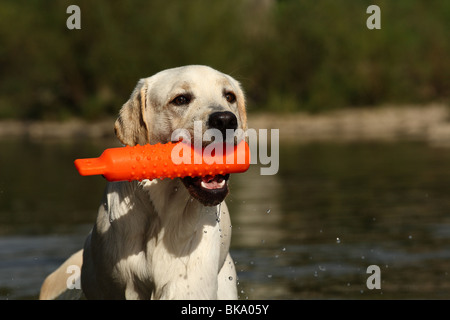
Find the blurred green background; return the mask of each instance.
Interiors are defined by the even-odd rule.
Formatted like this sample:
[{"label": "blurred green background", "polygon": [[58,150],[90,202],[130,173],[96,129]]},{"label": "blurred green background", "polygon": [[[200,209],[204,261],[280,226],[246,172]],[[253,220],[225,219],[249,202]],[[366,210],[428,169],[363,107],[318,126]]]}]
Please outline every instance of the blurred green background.
[{"label": "blurred green background", "polygon": [[[450,1],[413,0],[359,1],[312,0],[142,1],[71,1],[3,0],[0,5],[0,118],[65,120],[74,117],[94,120],[109,115],[116,115],[120,107],[127,99],[138,80],[167,68],[188,64],[206,64],[232,75],[242,83],[247,95],[249,111],[291,112],[296,111],[319,112],[345,107],[363,107],[387,104],[425,104],[431,102],[448,102],[450,97]],[[381,30],[370,30],[366,27],[367,7],[376,3],[381,9]],[[66,26],[67,6],[77,4],[81,10],[81,30],[69,30]]]},{"label": "blurred green background", "polygon": [[[189,64],[205,64],[231,75],[241,82],[246,93],[251,119],[263,118],[259,128],[281,128],[280,173],[262,177],[255,165],[246,174],[233,176],[233,189],[227,201],[234,218],[232,252],[239,275],[239,292],[241,299],[361,298],[396,299],[412,298],[431,299],[449,298],[450,224],[449,206],[450,180],[450,130],[449,113],[430,106],[450,104],[450,0],[220,0],[148,1],[0,0],[0,120],[14,119],[19,121],[0,121],[0,278],[0,299],[36,299],[44,278],[81,246],[94,221],[105,183],[102,177],[80,178],[73,165],[73,159],[97,155],[116,141],[112,135],[112,121],[140,78],[147,77],[164,69]],[[382,290],[368,290],[366,268],[373,263],[382,268]],[[69,30],[66,25],[68,7],[74,4],[81,8],[81,30]],[[366,26],[368,5],[381,7],[381,30],[369,30]],[[79,131],[100,127],[104,118],[111,135],[81,135]],[[67,129],[39,128],[41,120],[51,120]],[[367,117],[364,107],[382,112],[384,105],[395,106],[385,113]],[[340,118],[332,110],[347,109],[356,117]],[[412,104],[421,110],[399,116],[390,111],[408,110]],[[12,128],[29,132],[11,139]],[[76,130],[66,124],[72,122],[84,124]],[[335,144],[334,137],[349,142]],[[313,117],[293,112],[320,114]],[[323,118],[339,118],[335,123]]]}]

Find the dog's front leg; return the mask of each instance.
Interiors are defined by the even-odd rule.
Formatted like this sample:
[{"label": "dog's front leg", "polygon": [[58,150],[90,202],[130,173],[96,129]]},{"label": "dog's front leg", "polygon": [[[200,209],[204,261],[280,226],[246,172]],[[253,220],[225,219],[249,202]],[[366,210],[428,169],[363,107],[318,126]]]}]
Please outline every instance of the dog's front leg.
[{"label": "dog's front leg", "polygon": [[136,289],[133,282],[130,281],[126,286],[125,291],[125,299],[128,300],[140,300],[141,298],[141,296]]},{"label": "dog's front leg", "polygon": [[236,282],[237,280],[237,276],[235,268],[235,264],[230,254],[228,254],[224,263],[218,275],[218,291],[217,298],[220,300],[237,300],[237,286]]},{"label": "dog's front leg", "polygon": [[182,279],[186,281],[178,281],[165,284],[161,289],[156,291],[154,296],[152,296],[152,299],[167,300],[216,300],[218,288],[217,283],[217,278],[212,281],[206,281],[200,277],[197,281],[187,281],[187,279]]}]

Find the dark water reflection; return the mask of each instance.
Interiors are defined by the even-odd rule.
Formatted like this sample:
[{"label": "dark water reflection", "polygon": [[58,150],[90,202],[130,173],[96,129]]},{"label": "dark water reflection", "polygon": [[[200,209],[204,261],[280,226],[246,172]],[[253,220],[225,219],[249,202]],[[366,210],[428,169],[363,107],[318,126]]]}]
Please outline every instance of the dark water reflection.
[{"label": "dark water reflection", "polygon": [[[315,143],[282,145],[280,152],[280,172],[273,176],[261,176],[255,164],[247,173],[232,176],[232,190],[228,200],[233,222],[232,252],[238,270],[240,299],[399,299],[412,298],[431,299],[450,298],[449,274],[450,270],[450,149],[435,148],[419,143],[375,143],[347,144]],[[2,141],[0,145],[0,299],[17,299],[36,298],[43,279],[70,254],[81,246],[94,220],[105,182],[101,177],[79,177],[73,165],[73,159],[99,155],[104,148],[117,145],[112,141],[60,141],[56,142]],[[368,265],[378,265],[381,271],[381,289],[368,290],[365,282],[369,276],[366,272]]]}]

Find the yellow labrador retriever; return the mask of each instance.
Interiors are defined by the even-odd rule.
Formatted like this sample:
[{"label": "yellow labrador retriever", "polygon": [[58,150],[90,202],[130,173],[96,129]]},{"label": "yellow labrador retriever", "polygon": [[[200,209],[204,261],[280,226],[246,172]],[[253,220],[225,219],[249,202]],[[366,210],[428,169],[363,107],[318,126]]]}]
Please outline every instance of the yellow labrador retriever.
[{"label": "yellow labrador retriever", "polygon": [[[52,299],[67,291],[67,267],[71,265],[81,266],[81,287],[86,299],[237,299],[235,265],[229,253],[231,226],[229,213],[224,200],[228,193],[228,175],[219,175],[212,177],[183,178],[126,182],[112,182],[107,184],[103,200],[99,208],[96,222],[84,245],[84,249],[75,254],[45,280],[41,290],[40,299]],[[176,129],[185,128],[194,138],[194,121],[201,121],[203,130],[214,128],[225,134],[226,129],[246,129],[247,123],[244,96],[239,83],[231,77],[206,66],[192,65],[163,71],[139,81],[130,98],[123,106],[115,125],[116,136],[125,145],[168,143]]]}]

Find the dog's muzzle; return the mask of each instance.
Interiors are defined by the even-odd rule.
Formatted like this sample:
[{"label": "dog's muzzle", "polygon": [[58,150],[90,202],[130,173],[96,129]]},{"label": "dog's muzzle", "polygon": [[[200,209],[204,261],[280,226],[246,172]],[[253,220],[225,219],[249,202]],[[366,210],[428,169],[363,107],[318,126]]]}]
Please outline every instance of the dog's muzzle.
[{"label": "dog's muzzle", "polygon": [[[191,195],[203,204],[207,206],[213,206],[217,205],[223,201],[229,192],[228,184],[229,174],[224,175],[216,175],[214,176],[210,175],[203,177],[186,177],[182,179],[185,186]],[[215,112],[211,114],[208,119],[208,128],[218,130],[222,133],[223,141],[226,141],[226,134],[227,130],[236,130],[238,126],[238,121],[234,113],[227,111],[222,112]]]}]

